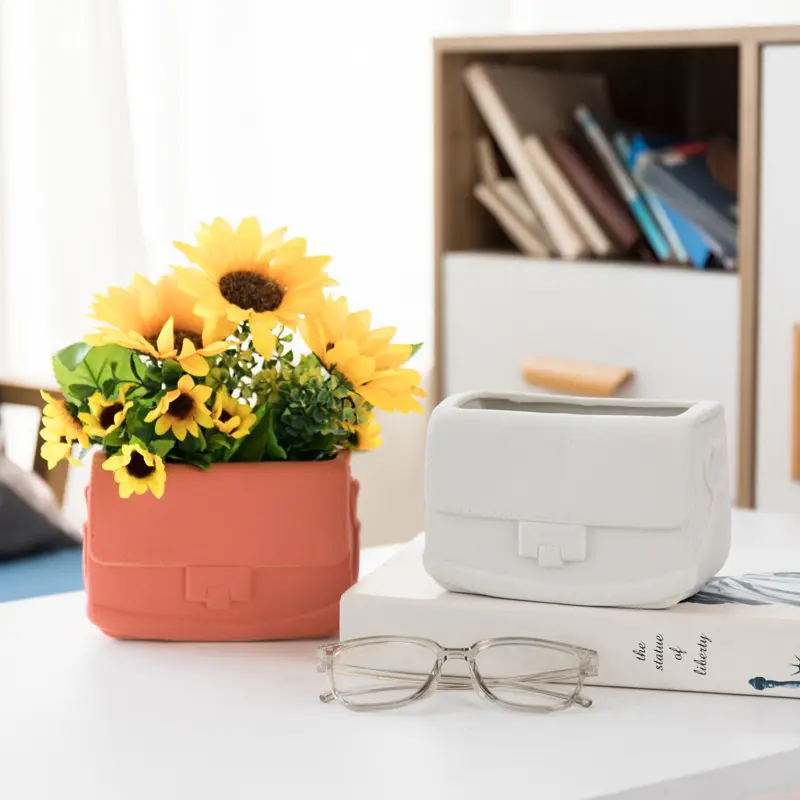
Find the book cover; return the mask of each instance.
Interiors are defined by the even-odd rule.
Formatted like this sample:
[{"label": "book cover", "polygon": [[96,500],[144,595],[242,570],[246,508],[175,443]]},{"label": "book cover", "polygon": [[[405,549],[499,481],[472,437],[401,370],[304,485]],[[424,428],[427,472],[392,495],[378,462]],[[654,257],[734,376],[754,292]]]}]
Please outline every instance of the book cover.
[{"label": "book cover", "polygon": [[[708,264],[712,251],[702,233],[693,223],[656,195],[648,190],[647,195],[651,203],[660,207],[669,225],[677,236],[690,263],[697,268],[703,268]],[[636,161],[640,155],[675,143],[664,139],[659,140],[652,137],[637,133],[630,136],[630,150],[627,162],[630,170],[635,174]]]},{"label": "book cover", "polygon": [[653,250],[660,261],[669,261],[673,255],[666,238],[651,214],[644,199],[627,170],[615,152],[607,133],[586,105],[578,105],[574,111],[575,118],[589,141],[594,147],[618,190],[629,206],[633,215]]},{"label": "book cover", "polygon": [[604,108],[608,106],[606,82],[603,76],[556,72],[529,67],[521,67],[484,63],[474,63],[465,69],[463,75],[467,88],[487,126],[509,164],[540,221],[546,229],[557,251],[563,258],[578,259],[589,252],[588,245],[575,224],[553,195],[532,163],[522,143],[526,135],[538,136],[561,128],[570,117],[570,108],[580,101]]},{"label": "book cover", "polygon": [[[590,682],[597,685],[800,698],[800,543],[779,548],[753,547],[746,552],[734,549],[723,571],[692,598],[666,610],[650,610],[585,607],[507,600],[444,591],[426,572],[423,565],[424,534],[418,537],[342,597],[340,617],[342,638],[384,634],[410,635],[434,639],[447,646],[466,646],[486,637],[527,636],[550,639],[592,648],[599,652],[599,675]],[[764,538],[759,530],[752,538],[757,541]]]},{"label": "book cover", "polygon": [[638,177],[648,188],[688,218],[721,247],[725,258],[735,259],[737,248],[737,198],[714,179],[707,162],[707,144],[702,141],[670,147],[662,150],[641,154],[637,159],[635,170]]},{"label": "book cover", "polygon": [[610,255],[614,249],[611,241],[545,147],[540,137],[526,136],[523,141],[525,149],[535,168],[545,184],[575,224],[579,232],[588,244],[593,254],[602,257]]},{"label": "book cover", "polygon": [[542,136],[541,140],[551,157],[571,183],[575,190],[606,231],[620,251],[628,253],[634,251],[641,239],[641,234],[626,206],[615,192],[606,185],[582,156],[569,134],[558,132]]}]

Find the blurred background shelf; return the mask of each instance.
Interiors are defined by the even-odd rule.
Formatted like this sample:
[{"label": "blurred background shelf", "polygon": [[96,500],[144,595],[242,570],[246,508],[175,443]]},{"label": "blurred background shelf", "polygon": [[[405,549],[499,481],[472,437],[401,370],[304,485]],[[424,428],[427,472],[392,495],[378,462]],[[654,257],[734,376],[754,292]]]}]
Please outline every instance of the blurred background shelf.
[{"label": "blurred background shelf", "polygon": [[[618,391],[629,396],[720,400],[725,406],[734,494],[740,506],[800,512],[800,483],[793,482],[791,463],[794,323],[800,320],[800,273],[795,269],[797,232],[795,195],[800,184],[800,152],[794,143],[800,120],[794,91],[800,76],[800,27],[755,28],[439,39],[435,44],[435,127],[436,397],[476,387],[509,390],[533,389],[523,380],[522,365],[530,356],[619,365],[634,372]],[[631,260],[539,259],[517,255],[503,230],[473,195],[478,175],[474,142],[488,130],[463,80],[463,70],[472,63],[531,65],[563,72],[589,72],[605,75],[615,115],[634,125],[685,138],[726,137],[737,144],[738,255],[736,271],[701,269]]]}]

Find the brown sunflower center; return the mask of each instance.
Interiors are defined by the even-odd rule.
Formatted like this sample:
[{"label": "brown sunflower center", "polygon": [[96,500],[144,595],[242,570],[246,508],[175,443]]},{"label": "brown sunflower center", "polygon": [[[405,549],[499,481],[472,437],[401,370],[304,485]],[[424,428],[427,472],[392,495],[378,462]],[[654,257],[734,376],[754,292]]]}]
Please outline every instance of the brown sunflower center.
[{"label": "brown sunflower center", "polygon": [[271,279],[258,273],[247,271],[233,271],[223,276],[219,282],[220,293],[230,303],[244,309],[252,310],[258,313],[275,310],[279,307],[284,295],[284,290],[278,283]]},{"label": "brown sunflower center", "polygon": [[[184,340],[190,340],[196,349],[198,350],[203,347],[202,336],[198,333],[182,329],[176,329],[174,332],[174,346],[178,353],[181,352]],[[157,343],[158,335],[147,337],[147,341],[157,350]]]},{"label": "brown sunflower center", "polygon": [[169,403],[168,411],[171,415],[180,419],[184,419],[191,413],[195,406],[194,398],[190,394],[182,393],[176,398]]},{"label": "brown sunflower center", "polygon": [[219,420],[222,424],[228,421],[233,417],[226,409],[222,409],[219,416]]},{"label": "brown sunflower center", "polygon": [[114,424],[116,414],[123,410],[124,406],[120,403],[115,403],[103,409],[98,418],[101,427],[105,430]]},{"label": "brown sunflower center", "polygon": [[150,466],[146,463],[144,458],[138,451],[134,451],[131,455],[130,461],[127,465],[127,471],[133,478],[142,479],[149,477],[155,471],[155,467]]}]

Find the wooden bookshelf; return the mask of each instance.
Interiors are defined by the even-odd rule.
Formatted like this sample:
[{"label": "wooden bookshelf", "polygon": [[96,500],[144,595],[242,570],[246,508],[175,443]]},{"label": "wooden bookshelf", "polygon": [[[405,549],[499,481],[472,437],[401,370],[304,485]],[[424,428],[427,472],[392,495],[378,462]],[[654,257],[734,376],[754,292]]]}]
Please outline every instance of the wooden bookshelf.
[{"label": "wooden bookshelf", "polygon": [[[607,76],[615,116],[629,124],[700,139],[723,134],[739,140],[739,251],[737,275],[720,271],[718,279],[739,281],[738,390],[735,494],[739,506],[753,507],[756,448],[756,394],[758,325],[760,117],[763,47],[775,44],[800,44],[800,26],[727,29],[655,31],[568,35],[499,36],[437,39],[434,43],[435,163],[435,362],[434,393],[438,400],[448,389],[447,383],[444,261],[447,253],[477,253],[511,249],[507,239],[493,219],[472,196],[477,176],[473,144],[486,128],[464,85],[461,72],[468,63],[479,61],[535,65],[563,71],[598,72]],[[639,263],[640,269],[664,269],[664,265]]]}]

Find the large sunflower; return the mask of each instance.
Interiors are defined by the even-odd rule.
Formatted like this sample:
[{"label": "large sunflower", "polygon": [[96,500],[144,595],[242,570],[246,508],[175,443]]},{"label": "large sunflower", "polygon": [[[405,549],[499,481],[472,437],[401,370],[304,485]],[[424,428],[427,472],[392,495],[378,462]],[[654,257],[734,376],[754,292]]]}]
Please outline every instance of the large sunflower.
[{"label": "large sunflower", "polygon": [[420,387],[421,377],[417,371],[401,367],[412,355],[412,345],[394,344],[391,341],[397,329],[390,327],[370,330],[371,316],[367,311],[349,313],[347,300],[343,296],[336,300],[327,297],[321,307],[300,323],[299,328],[306,343],[325,366],[340,373],[350,382],[356,392],[370,404],[385,411],[422,412],[422,407],[416,398],[425,397],[425,393]]},{"label": "large sunflower", "polygon": [[108,458],[103,463],[103,469],[114,473],[115,480],[119,486],[119,493],[121,498],[128,498],[134,493],[139,495],[144,494],[149,490],[157,498],[161,498],[164,492],[166,477],[165,467],[162,459],[138,445],[123,445],[117,455]]},{"label": "large sunflower", "polygon": [[210,428],[215,427],[206,404],[212,393],[211,386],[196,386],[190,375],[185,375],[178,381],[177,389],[165,393],[157,405],[145,418],[146,422],[156,421],[155,434],[159,437],[171,429],[178,441],[184,441],[188,433],[195,437],[199,436],[199,426]]},{"label": "large sunflower", "polygon": [[81,462],[71,456],[73,444],[77,442],[85,449],[91,447],[89,437],[78,420],[73,417],[64,401],[53,397],[43,390],[40,395],[46,402],[43,411],[43,427],[40,433],[43,443],[39,452],[47,463],[49,469],[53,469],[61,460],[66,459],[73,465],[80,465]]},{"label": "large sunflower", "polygon": [[206,358],[217,355],[230,346],[225,340],[236,327],[222,316],[200,316],[194,312],[195,297],[181,289],[174,274],[166,275],[154,284],[145,277],[137,274],[128,290],[113,286],[105,296],[96,296],[91,317],[109,326],[99,329],[98,333],[86,337],[87,343],[94,345],[115,343],[161,360],[176,359],[187,373],[197,376],[205,376],[210,371]]},{"label": "large sunflower", "polygon": [[224,219],[216,218],[211,225],[203,224],[195,234],[196,246],[175,241],[175,246],[201,269],[175,268],[182,287],[197,298],[195,312],[213,318],[219,314],[236,325],[249,321],[255,347],[263,357],[272,358],[275,345],[274,330],[279,323],[294,331],[301,316],[320,306],[323,301],[323,288],[334,284],[323,269],[331,259],[327,256],[306,256],[306,241],[299,237],[284,242],[285,228],[279,228],[264,236],[257,220],[251,217],[243,220],[235,231]]}]

